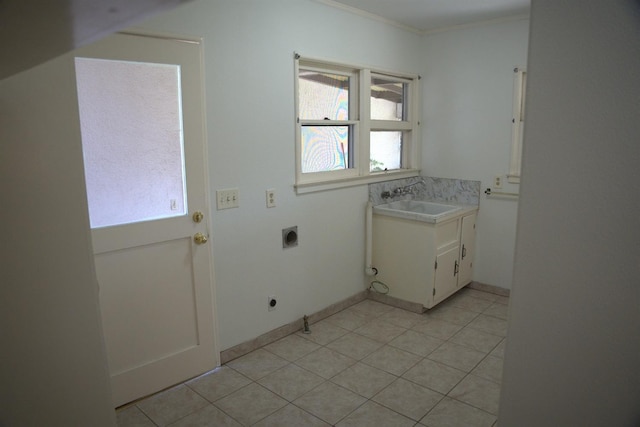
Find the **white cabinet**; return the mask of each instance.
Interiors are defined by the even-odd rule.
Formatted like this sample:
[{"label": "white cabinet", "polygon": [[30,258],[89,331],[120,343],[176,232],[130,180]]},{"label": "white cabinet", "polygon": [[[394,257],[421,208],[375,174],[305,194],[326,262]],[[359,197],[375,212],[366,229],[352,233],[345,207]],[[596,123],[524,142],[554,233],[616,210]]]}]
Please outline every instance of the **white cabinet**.
[{"label": "white cabinet", "polygon": [[[429,308],[443,300],[471,282],[472,278],[473,257],[475,244],[475,224],[476,214],[463,216],[448,224],[453,230],[455,225],[455,232],[458,237],[454,242],[453,240],[442,242],[445,243],[437,248],[436,262],[435,266],[433,292],[433,301],[431,305],[425,305]],[[435,234],[443,233],[442,227],[447,227],[446,223],[441,226],[435,225]]]},{"label": "white cabinet", "polygon": [[427,308],[431,308],[472,281],[472,273],[475,238],[475,227],[476,213],[472,212],[435,224],[383,215],[373,215],[373,265],[378,271],[377,279],[385,283],[389,288],[388,295],[402,300],[419,303]]}]

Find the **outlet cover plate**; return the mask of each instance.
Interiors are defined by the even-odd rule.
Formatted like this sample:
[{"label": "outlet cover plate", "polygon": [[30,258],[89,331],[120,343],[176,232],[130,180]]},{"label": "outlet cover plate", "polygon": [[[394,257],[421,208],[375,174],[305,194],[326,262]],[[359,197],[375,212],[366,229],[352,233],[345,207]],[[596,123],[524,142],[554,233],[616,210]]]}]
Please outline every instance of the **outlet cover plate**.
[{"label": "outlet cover plate", "polygon": [[269,208],[274,208],[276,205],[276,201],[275,197],[276,197],[275,189],[270,189],[266,190],[266,207]]},{"label": "outlet cover plate", "polygon": [[502,176],[495,176],[494,178],[494,182],[493,187],[496,188],[502,188]]},{"label": "outlet cover plate", "polygon": [[268,311],[272,311],[276,309],[277,301],[275,296],[273,295],[268,297]]}]

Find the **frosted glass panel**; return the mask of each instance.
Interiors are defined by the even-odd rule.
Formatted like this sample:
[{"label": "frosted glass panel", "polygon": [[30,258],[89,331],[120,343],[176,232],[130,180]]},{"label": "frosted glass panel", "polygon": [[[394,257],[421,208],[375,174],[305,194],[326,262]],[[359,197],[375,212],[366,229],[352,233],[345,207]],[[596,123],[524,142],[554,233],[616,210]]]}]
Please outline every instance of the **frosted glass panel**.
[{"label": "frosted glass panel", "polygon": [[82,139],[90,219],[92,228],[123,224],[182,215],[186,214],[183,137],[180,88],[180,67],[176,65],[144,63],[82,58],[76,58],[76,68]]}]

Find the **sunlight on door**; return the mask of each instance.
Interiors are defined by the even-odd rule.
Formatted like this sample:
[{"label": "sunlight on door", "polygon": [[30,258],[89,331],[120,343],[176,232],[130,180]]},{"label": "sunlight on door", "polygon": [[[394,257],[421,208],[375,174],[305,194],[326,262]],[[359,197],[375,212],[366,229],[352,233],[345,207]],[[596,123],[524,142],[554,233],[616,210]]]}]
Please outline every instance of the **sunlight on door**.
[{"label": "sunlight on door", "polygon": [[145,63],[85,58],[76,58],[77,83],[87,190],[91,227],[95,228],[176,216],[185,214],[184,158],[180,87],[180,69],[179,65]]}]

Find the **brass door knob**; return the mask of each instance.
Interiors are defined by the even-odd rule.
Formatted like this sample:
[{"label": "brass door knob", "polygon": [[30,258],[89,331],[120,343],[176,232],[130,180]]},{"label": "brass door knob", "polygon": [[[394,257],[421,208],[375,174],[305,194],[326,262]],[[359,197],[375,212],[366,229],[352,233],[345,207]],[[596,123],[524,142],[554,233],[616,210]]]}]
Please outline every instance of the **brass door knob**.
[{"label": "brass door knob", "polygon": [[204,244],[208,241],[208,237],[205,235],[201,233],[196,233],[193,238],[195,243],[199,245]]},{"label": "brass door knob", "polygon": [[197,211],[193,214],[192,218],[195,223],[200,223],[203,219],[204,216],[202,212],[198,211]]}]

